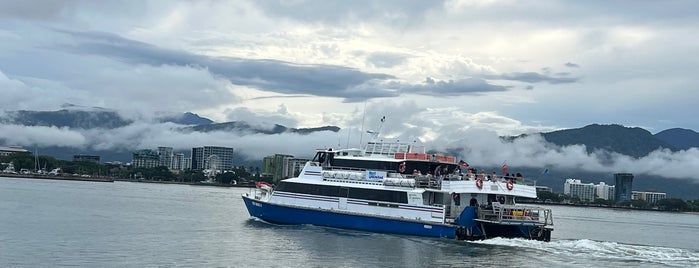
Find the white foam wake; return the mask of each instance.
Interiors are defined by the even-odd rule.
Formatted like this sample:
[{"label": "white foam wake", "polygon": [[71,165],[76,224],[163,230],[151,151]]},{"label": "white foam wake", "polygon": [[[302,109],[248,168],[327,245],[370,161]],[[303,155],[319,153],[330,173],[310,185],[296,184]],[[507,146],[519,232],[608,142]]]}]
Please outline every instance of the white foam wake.
[{"label": "white foam wake", "polygon": [[580,240],[554,240],[550,242],[545,242],[532,240],[516,239],[495,238],[486,240],[472,242],[478,244],[507,246],[524,248],[544,251],[550,254],[559,255],[563,255],[569,257],[577,257],[590,258],[615,262],[624,262],[653,263],[671,266],[686,267],[692,267],[699,266],[699,252],[686,249],[650,246],[624,244],[620,243],[603,241],[596,241],[584,239]]}]

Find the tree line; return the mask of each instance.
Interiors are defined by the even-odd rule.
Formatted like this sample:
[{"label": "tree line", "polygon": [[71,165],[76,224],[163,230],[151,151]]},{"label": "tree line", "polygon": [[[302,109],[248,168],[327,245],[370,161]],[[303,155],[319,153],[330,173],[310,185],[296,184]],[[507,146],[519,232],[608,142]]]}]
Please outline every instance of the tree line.
[{"label": "tree line", "polygon": [[644,209],[654,209],[668,211],[689,212],[687,211],[699,212],[699,199],[693,200],[685,200],[677,198],[673,198],[661,199],[654,203],[649,203],[644,200],[631,200],[623,201],[607,200],[598,198],[591,202],[582,200],[579,197],[549,192],[541,192],[537,194],[537,200],[541,202],[562,203],[569,204],[608,207],[620,207]]}]

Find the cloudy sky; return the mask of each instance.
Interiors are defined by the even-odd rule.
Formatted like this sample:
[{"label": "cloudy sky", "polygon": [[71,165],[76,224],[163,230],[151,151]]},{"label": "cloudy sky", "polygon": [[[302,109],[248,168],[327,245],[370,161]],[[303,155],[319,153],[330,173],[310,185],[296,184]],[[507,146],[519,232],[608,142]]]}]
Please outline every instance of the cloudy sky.
[{"label": "cloudy sky", "polygon": [[[146,118],[157,113],[190,111],[218,122],[239,120],[296,127],[339,126],[344,130],[324,139],[328,144],[356,143],[361,129],[377,128],[379,118],[386,116],[383,134],[438,143],[482,143],[472,137],[510,135],[579,127],[594,123],[644,127],[653,133],[676,127],[699,130],[696,112],[699,105],[699,24],[698,1],[511,1],[507,0],[441,1],[95,1],[67,0],[63,1],[0,1],[0,106],[3,111],[23,110],[58,110],[66,104],[113,109],[127,117]],[[246,147],[267,153],[279,148],[256,149],[252,144],[263,137],[244,137],[232,143],[229,138],[158,135],[173,128],[167,125],[137,124],[122,130],[123,137],[68,129],[45,129],[32,140],[31,130],[17,126],[4,126],[4,139],[20,144],[37,143],[45,133],[65,133],[66,143],[98,148],[123,145],[118,139],[140,137],[131,147],[165,145],[186,148],[185,142],[197,138],[224,145]],[[531,155],[503,155],[485,152],[496,145],[470,156],[525,163]],[[690,151],[691,167],[699,166],[696,154]],[[545,166],[559,157],[551,156],[536,164]],[[636,162],[638,166],[624,167],[637,170],[650,164]],[[312,143],[323,139],[294,137]],[[582,155],[592,162],[595,156]]]}]

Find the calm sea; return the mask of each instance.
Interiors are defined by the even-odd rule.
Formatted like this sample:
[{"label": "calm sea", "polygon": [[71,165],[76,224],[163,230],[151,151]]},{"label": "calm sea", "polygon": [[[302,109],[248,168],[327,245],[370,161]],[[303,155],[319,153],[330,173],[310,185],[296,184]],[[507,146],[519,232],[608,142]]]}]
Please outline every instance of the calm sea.
[{"label": "calm sea", "polygon": [[386,267],[600,267],[699,267],[699,215],[610,209],[552,206],[556,229],[550,242],[502,239],[469,242],[444,239],[370,233],[312,226],[286,226],[274,225],[250,218],[240,197],[248,189],[119,182],[107,183],[0,178],[0,267],[45,267],[68,266],[93,267]]}]

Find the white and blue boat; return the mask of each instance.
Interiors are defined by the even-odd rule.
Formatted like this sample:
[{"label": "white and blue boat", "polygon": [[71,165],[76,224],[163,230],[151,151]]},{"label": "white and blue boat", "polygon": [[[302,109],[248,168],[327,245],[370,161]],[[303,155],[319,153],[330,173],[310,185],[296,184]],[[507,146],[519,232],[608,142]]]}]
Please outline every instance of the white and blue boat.
[{"label": "white and blue boat", "polygon": [[463,161],[458,163],[454,157],[425,153],[424,147],[398,142],[371,141],[364,149],[317,150],[314,158],[306,163],[298,177],[282,180],[274,187],[263,183],[242,196],[250,215],[270,223],[285,224],[306,224],[377,232],[472,240],[496,237],[532,239],[550,241],[553,225],[551,209],[515,203],[517,197],[536,198],[536,187],[520,178],[490,177],[485,174],[474,174]]}]

